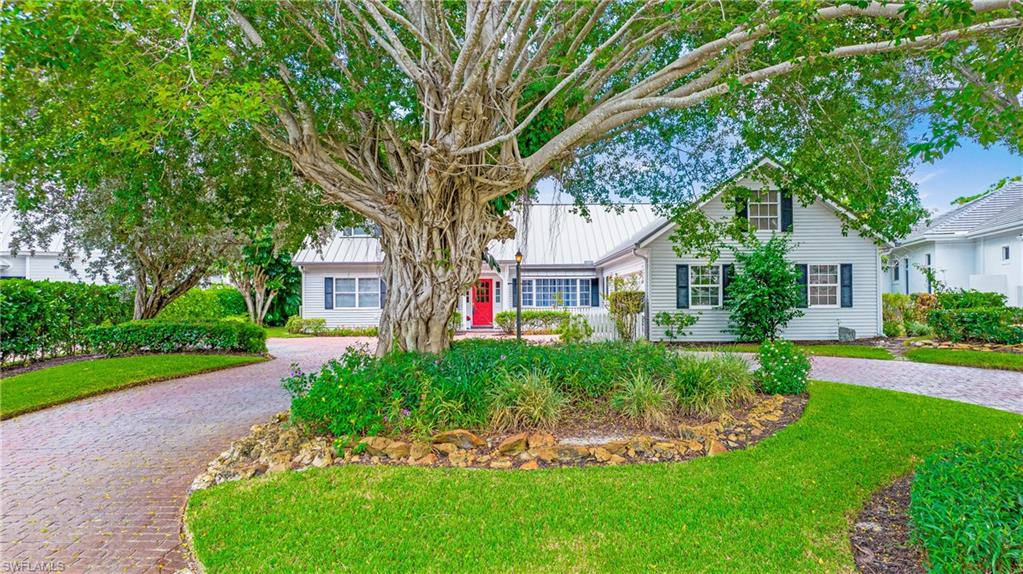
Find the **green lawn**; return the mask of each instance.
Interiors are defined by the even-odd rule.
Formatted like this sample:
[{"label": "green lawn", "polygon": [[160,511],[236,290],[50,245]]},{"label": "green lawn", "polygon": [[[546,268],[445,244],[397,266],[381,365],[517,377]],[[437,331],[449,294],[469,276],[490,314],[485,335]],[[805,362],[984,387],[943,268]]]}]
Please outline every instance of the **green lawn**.
[{"label": "green lawn", "polygon": [[803,419],[751,449],[684,463],[529,471],[494,471],[353,466],[284,473],[223,485],[193,494],[186,515],[199,557],[210,573],[346,571],[502,571],[807,572],[854,572],[847,534],[850,521],[871,493],[909,470],[926,454],[956,441],[1008,435],[1023,428],[1023,417],[970,405],[881,390],[819,382],[811,386],[811,400]]},{"label": "green lawn", "polygon": [[1023,371],[1023,354],[999,352],[992,352],[951,349],[915,348],[906,351],[905,356],[913,361],[929,363],[1021,371]]},{"label": "green lawn", "polygon": [[260,361],[265,358],[256,356],[205,354],[168,354],[164,355],[148,355],[80,361],[37,370],[0,379],[0,418],[5,418],[65,402],[117,389]]},{"label": "green lawn", "polygon": [[[822,344],[820,345],[798,345],[800,349],[813,356],[825,356],[890,360],[894,358],[887,349],[865,345],[841,344]],[[684,348],[688,350],[729,352],[742,352],[757,353],[759,345],[751,343],[725,343],[696,348]]]},{"label": "green lawn", "polygon": [[297,334],[289,333],[284,326],[269,326],[263,328],[265,329],[267,338],[298,338],[309,337],[312,335],[302,334]]}]

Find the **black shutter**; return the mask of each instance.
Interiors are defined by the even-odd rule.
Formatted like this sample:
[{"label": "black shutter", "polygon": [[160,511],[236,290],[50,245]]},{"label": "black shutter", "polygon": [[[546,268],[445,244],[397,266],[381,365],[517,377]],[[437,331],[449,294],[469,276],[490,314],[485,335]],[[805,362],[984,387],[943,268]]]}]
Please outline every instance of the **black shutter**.
[{"label": "black shutter", "polygon": [[808,308],[808,266],[805,264],[797,264],[796,266],[799,277],[797,283],[800,287],[800,301],[797,307],[802,308]]},{"label": "black shutter", "polygon": [[853,307],[853,293],[852,270],[852,264],[840,264],[840,295],[841,307]]},{"label": "black shutter", "polygon": [[781,194],[781,221],[782,231],[787,232],[791,232],[793,229],[793,198],[790,192],[782,191]]},{"label": "black shutter", "polygon": [[324,277],[324,309],[334,309],[334,281],[332,277]]},{"label": "black shutter", "polygon": [[380,297],[380,309],[384,308],[386,297],[386,286],[385,282],[381,279],[379,279],[379,283],[380,289],[379,287]]},{"label": "black shutter", "polygon": [[909,283],[910,279],[910,268],[909,261],[908,257],[904,259],[905,294],[910,295],[910,287]]},{"label": "black shutter", "polygon": [[738,219],[748,220],[748,199],[741,199],[741,203],[737,203],[736,208],[736,215]]},{"label": "black shutter", "polygon": [[725,264],[721,266],[722,282],[722,298],[725,303],[729,300],[729,287],[732,277],[734,274],[734,264]]},{"label": "black shutter", "polygon": [[519,306],[518,287],[518,282],[517,278],[511,278],[512,286],[512,308],[515,308]]},{"label": "black shutter", "polygon": [[590,301],[592,307],[598,307],[600,303],[599,298],[600,289],[599,288],[599,278],[594,278],[590,280]]},{"label": "black shutter", "polygon": [[676,265],[676,308],[682,309],[689,308],[689,265]]}]

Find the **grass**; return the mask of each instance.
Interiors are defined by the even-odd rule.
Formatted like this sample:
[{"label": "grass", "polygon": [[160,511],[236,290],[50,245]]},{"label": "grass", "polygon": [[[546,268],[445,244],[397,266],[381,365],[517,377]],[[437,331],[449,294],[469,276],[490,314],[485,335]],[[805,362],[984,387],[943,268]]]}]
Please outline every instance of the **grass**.
[{"label": "grass", "polygon": [[1023,427],[1023,417],[967,404],[867,388],[815,382],[804,418],[753,448],[689,462],[619,467],[565,468],[527,472],[377,466],[348,466],[272,475],[252,480],[228,483],[193,494],[185,513],[198,555],[210,573],[329,571],[451,571],[550,572],[572,571],[759,572],[855,572],[847,534],[850,522],[871,493],[904,473],[932,451],[958,441],[1009,435]]},{"label": "grass", "polygon": [[127,387],[261,361],[264,357],[241,355],[211,354],[168,354],[164,355],[147,355],[79,361],[32,371],[0,379],[0,420],[28,412],[82,398]]},{"label": "grass", "polygon": [[1023,354],[952,349],[917,348],[905,351],[906,358],[917,362],[942,364],[1006,370],[1023,371]]},{"label": "grass", "polygon": [[[797,347],[812,356],[823,356],[888,360],[893,360],[893,355],[885,348],[866,345],[844,344],[821,344],[819,345],[797,345]],[[741,352],[756,353],[759,349],[759,345],[752,343],[725,343],[696,348],[684,348],[689,350],[728,352]]]},{"label": "grass", "polygon": [[265,329],[267,338],[301,338],[310,337],[313,335],[301,334],[303,333],[296,334],[288,332],[284,326],[268,326],[263,328]]}]

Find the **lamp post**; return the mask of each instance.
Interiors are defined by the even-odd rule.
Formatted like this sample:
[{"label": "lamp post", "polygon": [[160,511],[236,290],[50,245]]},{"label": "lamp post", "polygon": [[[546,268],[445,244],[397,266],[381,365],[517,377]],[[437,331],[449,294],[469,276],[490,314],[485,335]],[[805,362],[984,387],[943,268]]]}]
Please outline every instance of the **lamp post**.
[{"label": "lamp post", "polygon": [[516,336],[518,341],[522,340],[521,319],[522,293],[521,264],[523,257],[521,251],[517,251],[515,255],[516,267],[516,283],[515,296],[516,318]]}]

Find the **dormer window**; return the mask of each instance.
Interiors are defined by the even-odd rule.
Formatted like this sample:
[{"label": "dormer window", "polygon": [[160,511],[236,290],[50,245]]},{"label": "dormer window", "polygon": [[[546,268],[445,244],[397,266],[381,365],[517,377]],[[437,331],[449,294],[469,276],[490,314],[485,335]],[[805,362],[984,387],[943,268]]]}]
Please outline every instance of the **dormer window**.
[{"label": "dormer window", "polygon": [[374,228],[370,227],[352,226],[354,227],[346,227],[341,230],[341,235],[344,237],[375,237]]},{"label": "dormer window", "polygon": [[762,191],[751,196],[748,202],[748,220],[754,230],[759,231],[777,231],[781,229],[780,223],[781,219],[780,191]]}]

